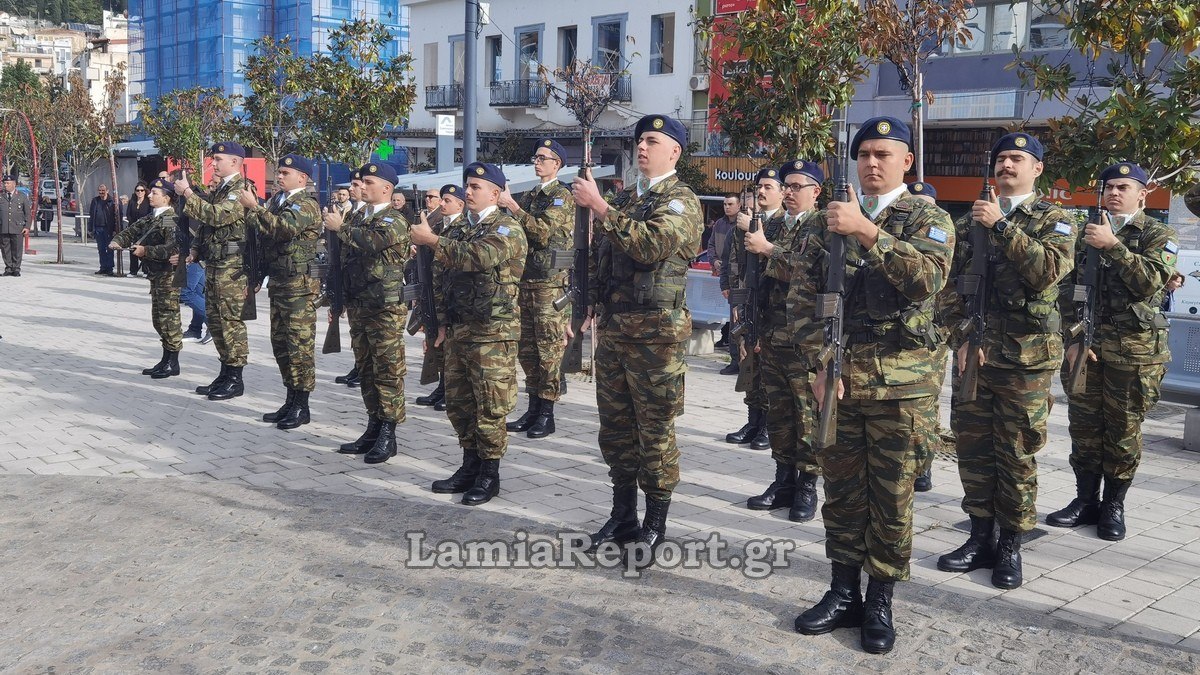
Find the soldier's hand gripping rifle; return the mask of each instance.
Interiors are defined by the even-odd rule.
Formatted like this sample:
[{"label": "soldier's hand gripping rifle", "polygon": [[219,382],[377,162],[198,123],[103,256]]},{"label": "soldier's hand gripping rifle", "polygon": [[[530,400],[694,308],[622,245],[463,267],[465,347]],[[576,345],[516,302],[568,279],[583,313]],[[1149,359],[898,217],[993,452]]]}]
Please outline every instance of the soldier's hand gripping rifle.
[{"label": "soldier's hand gripping rifle", "polygon": [[[430,246],[418,245],[416,256],[417,290],[415,307],[421,316],[420,322],[424,331],[425,347],[419,383],[424,385],[439,381],[440,361],[438,354],[438,349],[435,345],[440,328],[436,306],[433,269],[434,255],[433,250]],[[440,206],[428,215],[427,221],[431,223],[440,221],[443,216]]]},{"label": "soldier's hand gripping rifle", "polygon": [[[1077,278],[1080,282],[1073,286],[1073,299],[1076,309],[1076,323],[1069,327],[1067,339],[1068,347],[1077,346],[1075,360],[1071,362],[1067,380],[1064,384],[1065,391],[1069,394],[1080,394],[1085,391],[1087,365],[1094,338],[1097,317],[1100,262],[1098,249],[1085,244],[1086,248],[1084,267]],[[1103,207],[1104,181],[1099,184],[1095,223],[1105,224],[1106,216]]]},{"label": "soldier's hand gripping rifle", "polygon": [[[590,208],[576,207],[573,237],[573,252],[555,251],[552,267],[559,269],[570,267],[569,282],[566,294],[552,303],[556,311],[561,311],[568,302],[572,303],[571,329],[572,335],[568,342],[561,365],[562,373],[578,373],[583,371],[583,327],[588,318],[589,270],[592,214]],[[591,173],[589,157],[585,159],[580,173],[590,179]]]},{"label": "soldier's hand gripping rifle", "polygon": [[[756,361],[754,351],[758,341],[757,325],[759,312],[758,301],[758,291],[761,279],[761,266],[759,256],[746,250],[744,246],[740,253],[745,256],[745,262],[741,269],[742,275],[740,287],[730,290],[729,303],[738,308],[737,314],[738,320],[730,332],[731,339],[740,339],[742,355],[740,360],[738,376],[735,384],[735,391],[748,392],[754,386]],[[749,186],[742,191],[741,201],[744,207],[753,204],[747,211],[751,216],[748,232],[753,233],[762,230],[762,214],[757,205],[754,186]]]},{"label": "soldier's hand gripping rifle", "polygon": [[[820,448],[830,447],[836,442],[837,422],[838,390],[841,379],[845,345],[844,320],[846,250],[845,235],[830,233],[828,252],[825,291],[817,296],[816,319],[824,321],[824,345],[817,358],[825,378],[823,395],[820,404],[819,423],[815,441]],[[849,161],[848,124],[843,133],[839,131],[837,180],[833,192],[833,201],[848,202],[852,199],[848,173]]]},{"label": "soldier's hand gripping rifle", "polygon": [[[963,298],[967,314],[958,328],[965,338],[966,352],[965,366],[960,374],[960,383],[958,395],[960,403],[976,401],[980,360],[980,352],[986,327],[987,302],[991,292],[991,275],[990,264],[992,249],[989,229],[977,221],[972,223],[970,234],[970,242],[972,254],[967,273],[961,274],[956,281],[957,291]],[[989,158],[985,171],[980,199],[986,201],[991,199],[992,194],[989,182],[992,166]]]},{"label": "soldier's hand gripping rifle", "polygon": [[[242,267],[246,280],[246,295],[241,315],[242,320],[257,320],[256,291],[261,285],[264,277],[258,230],[256,219],[245,218],[245,237],[243,245]],[[253,183],[247,182],[253,192]]]}]

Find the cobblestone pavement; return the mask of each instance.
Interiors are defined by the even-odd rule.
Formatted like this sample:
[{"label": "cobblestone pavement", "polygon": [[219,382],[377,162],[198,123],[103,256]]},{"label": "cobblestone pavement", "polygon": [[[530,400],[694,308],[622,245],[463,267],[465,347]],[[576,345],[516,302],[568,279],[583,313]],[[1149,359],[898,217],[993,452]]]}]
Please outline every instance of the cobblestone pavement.
[{"label": "cobblestone pavement", "polygon": [[[352,365],[349,353],[319,357],[313,424],[285,433],[257,419],[278,406],[282,392],[270,354],[266,320],[251,323],[251,364],[246,370],[247,396],[213,403],[190,392],[213,377],[218,366],[212,346],[185,345],[181,377],[153,382],[138,372],[158,359],[145,280],[93,277],[95,248],[70,243],[71,266],[41,265],[51,251],[26,259],[23,277],[3,279],[0,297],[0,576],[0,672],[162,672],[641,671],[862,671],[899,667],[930,672],[1194,672],[1200,641],[1200,457],[1181,448],[1183,409],[1164,405],[1146,425],[1147,452],[1128,500],[1130,537],[1119,543],[1102,542],[1088,528],[1070,532],[1042,526],[1024,549],[1026,584],[1007,593],[990,587],[986,571],[956,576],[936,571],[935,558],[964,540],[961,490],[951,460],[935,463],[935,491],[917,496],[913,581],[897,588],[898,647],[886,658],[863,655],[852,630],[805,638],[790,631],[795,613],[818,599],[828,583],[820,520],[796,526],[781,512],[750,512],[743,503],[771,478],[770,455],[719,441],[744,421],[744,411],[716,357],[691,358],[686,414],[678,420],[684,481],[672,508],[668,533],[686,543],[719,531],[737,551],[748,540],[770,538],[793,547],[785,567],[761,580],[729,568],[655,570],[631,580],[616,569],[415,569],[405,563],[428,557],[438,542],[464,538],[545,541],[561,529],[593,530],[606,514],[610,492],[595,442],[594,386],[576,379],[560,407],[559,433],[540,442],[513,436],[498,500],[473,510],[429,491],[429,482],[452,471],[460,456],[444,415],[410,405],[397,459],[373,468],[331,450],[358,435],[365,420],[356,391],[330,383]],[[1041,463],[1040,511],[1051,512],[1073,496],[1064,406],[1056,406]],[[415,385],[419,342],[410,340],[410,397],[425,391]],[[422,553],[410,551],[408,532],[426,532]]]}]

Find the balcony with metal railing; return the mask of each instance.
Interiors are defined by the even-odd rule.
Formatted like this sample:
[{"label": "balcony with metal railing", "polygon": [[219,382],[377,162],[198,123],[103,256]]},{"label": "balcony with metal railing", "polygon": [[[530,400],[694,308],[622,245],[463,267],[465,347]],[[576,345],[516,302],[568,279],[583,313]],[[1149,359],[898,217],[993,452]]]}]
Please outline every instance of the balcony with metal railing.
[{"label": "balcony with metal railing", "polygon": [[612,84],[612,96],[614,101],[621,102],[632,102],[632,89],[631,76],[628,74],[619,74],[614,77]]},{"label": "balcony with metal railing", "polygon": [[547,103],[547,87],[543,81],[535,79],[522,79],[518,80],[498,81],[491,83],[490,105],[494,107],[544,107]]},{"label": "balcony with metal railing", "polygon": [[425,109],[430,110],[450,110],[461,109],[463,105],[463,86],[459,84],[452,84],[448,85],[434,85],[425,87]]}]

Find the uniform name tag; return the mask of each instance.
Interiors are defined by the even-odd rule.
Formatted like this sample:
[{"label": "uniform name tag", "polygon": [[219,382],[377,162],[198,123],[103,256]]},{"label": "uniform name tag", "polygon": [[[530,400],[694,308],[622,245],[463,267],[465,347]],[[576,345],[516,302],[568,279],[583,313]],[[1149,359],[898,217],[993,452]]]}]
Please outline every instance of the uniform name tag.
[{"label": "uniform name tag", "polygon": [[497,233],[501,235],[506,236],[511,232],[510,228],[506,226],[499,226],[497,229]]},{"label": "uniform name tag", "polygon": [[553,201],[553,205],[556,206],[561,206],[564,204],[564,200],[561,198],[555,198]]},{"label": "uniform name tag", "polygon": [[1176,243],[1172,242],[1168,242],[1165,246],[1166,251],[1173,254],[1178,253],[1180,247]]},{"label": "uniform name tag", "polygon": [[1060,234],[1069,235],[1074,231],[1071,225],[1065,222],[1060,221],[1055,224],[1054,232]]},{"label": "uniform name tag", "polygon": [[946,243],[948,238],[947,232],[937,227],[930,227],[928,235],[928,238],[939,243]]},{"label": "uniform name tag", "polygon": [[682,201],[677,199],[672,199],[668,204],[669,209],[677,214],[682,214],[684,211],[684,205]]}]

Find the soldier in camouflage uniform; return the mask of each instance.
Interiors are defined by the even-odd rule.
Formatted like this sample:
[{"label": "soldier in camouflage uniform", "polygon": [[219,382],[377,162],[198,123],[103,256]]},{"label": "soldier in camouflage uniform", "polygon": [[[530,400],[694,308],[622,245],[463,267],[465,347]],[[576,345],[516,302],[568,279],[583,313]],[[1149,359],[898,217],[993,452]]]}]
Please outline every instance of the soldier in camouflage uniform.
[{"label": "soldier in camouflage uniform", "polygon": [[168,260],[178,252],[176,233],[176,218],[172,204],[174,193],[171,184],[162,179],[156,179],[150,186],[149,200],[152,211],[114,236],[108,248],[119,251],[132,245],[132,255],[142,259],[143,267],[150,282],[150,293],[152,301],[152,322],[161,339],[163,349],[162,360],[141,372],[155,379],[163,379],[180,373],[178,357],[182,347],[182,336],[179,309],[179,290],[172,285],[174,267]]},{"label": "soldier in camouflage uniform", "polygon": [[[935,419],[937,423],[927,439],[928,449],[922,453],[927,458],[923,469],[918,475],[914,483],[914,491],[925,492],[932,490],[932,466],[937,449],[942,447],[942,438],[950,432],[944,432],[940,424],[940,402],[935,404]],[[949,349],[945,341],[948,331],[946,320],[946,309],[941,299],[948,294],[939,294],[935,310],[935,325],[940,344],[934,358],[940,369],[940,374],[935,375],[935,380],[940,383],[944,383],[948,360]],[[936,206],[936,190],[930,183],[918,181],[908,184],[907,190],[916,197]],[[955,406],[953,397],[958,393],[952,389],[952,413]],[[956,299],[957,294],[951,294]]]},{"label": "soldier in camouflage uniform", "polygon": [[326,211],[323,227],[336,233],[341,243],[344,299],[356,365],[361,379],[361,392],[368,418],[367,428],[362,437],[338,448],[343,455],[365,453],[364,461],[369,464],[385,462],[397,454],[396,425],[405,421],[404,378],[407,372],[403,334],[407,313],[404,291],[404,267],[410,251],[409,225],[402,215],[391,206],[390,199],[397,180],[395,170],[386,163],[371,163],[359,169],[365,206],[345,221],[338,212]]},{"label": "soldier in camouflage uniform", "polygon": [[[441,221],[430,223],[433,232],[440,236],[445,236],[449,239],[457,239],[460,235],[461,229],[468,221],[463,216],[465,194],[461,186],[448,184],[441,187],[436,203],[426,194],[426,204],[433,207],[430,211],[440,208],[442,213]],[[416,398],[414,403],[424,406],[431,406],[438,411],[446,411],[445,395],[444,350],[441,346],[432,347],[427,344],[425,348],[435,350],[432,358],[437,364],[439,376],[438,386],[430,394]],[[445,268],[434,258],[433,265],[433,276],[435,289],[441,288]],[[446,319],[444,307],[438,305],[437,309],[439,326],[444,324]]]},{"label": "soldier in camouflage uniform", "polygon": [[[814,419],[810,388],[810,372],[815,366],[811,354],[799,354],[793,347],[793,328],[788,319],[787,301],[793,272],[792,253],[800,251],[809,234],[808,222],[813,214],[825,173],[814,163],[796,159],[779,167],[777,174],[782,183],[784,209],[768,222],[765,230],[745,233],[745,245],[750,254],[763,256],[763,275],[759,290],[759,364],[763,386],[770,401],[766,420],[773,457],[776,464],[775,478],[763,494],[748,499],[747,508],[760,510],[789,507],[789,520],[805,523],[815,517],[817,503],[816,484],[820,471],[813,446]],[[811,296],[806,296],[806,311],[811,314],[815,309]]]},{"label": "soldier in camouflage uniform", "polygon": [[[965,494],[962,506],[971,519],[971,533],[966,543],[937,560],[941,571],[960,572],[992,567],[991,583],[998,588],[1013,589],[1022,584],[1021,536],[1036,526],[1037,454],[1045,443],[1051,400],[1051,377],[1062,361],[1061,318],[1057,306],[1058,284],[1073,266],[1074,228],[1067,213],[1037,196],[1034,186],[1042,171],[1042,146],[1035,137],[1020,132],[1002,136],[992,148],[991,159],[1000,199],[976,200],[969,215],[956,222],[956,250],[952,275],[965,273],[974,255],[987,256],[991,282],[986,303],[985,329],[979,354],[978,391],[975,401],[958,401],[956,435],[959,472]],[[955,349],[961,373],[967,360],[967,336],[957,330],[967,310],[962,300],[953,304],[946,323],[953,328],[948,343]],[[988,229],[990,251],[971,251],[970,230],[976,223]]]},{"label": "soldier in camouflage uniform", "polygon": [[[1068,412],[1072,448],[1069,460],[1077,479],[1077,497],[1065,508],[1048,516],[1048,524],[1061,527],[1096,524],[1099,538],[1115,542],[1125,537],[1124,499],[1139,464],[1142,448],[1141,426],[1147,413],[1159,399],[1160,384],[1170,357],[1167,339],[1168,321],[1161,311],[1164,287],[1174,272],[1179,248],[1177,235],[1172,228],[1142,212],[1149,177],[1134,163],[1124,162],[1106,168],[1099,178],[1104,187],[1103,203],[1111,217],[1098,224],[1089,222],[1077,243],[1078,255],[1074,278],[1068,277],[1067,284],[1081,283],[1088,246],[1098,248],[1100,261],[1095,334],[1087,363],[1085,391],[1070,396]],[[1079,357],[1079,345],[1071,345],[1063,373],[1064,383],[1072,360]],[[1068,317],[1075,313],[1066,307],[1072,295],[1068,284],[1060,297]]]},{"label": "soldier in camouflage uniform", "polygon": [[526,377],[525,384],[530,400],[529,408],[520,418],[505,425],[509,432],[526,432],[530,439],[543,438],[555,432],[554,405],[560,396],[561,365],[565,349],[563,337],[569,320],[569,308],[556,310],[552,304],[566,293],[567,273],[566,268],[554,266],[554,251],[568,251],[572,248],[575,206],[569,189],[556,178],[565,161],[566,151],[557,141],[545,139],[539,142],[532,160],[541,185],[526,192],[518,203],[507,190],[502,195],[500,205],[508,209],[524,229],[528,243],[528,252],[520,287],[521,333],[518,345],[518,358]]},{"label": "soldier in camouflage uniform", "polygon": [[206,307],[210,333],[222,364],[220,373],[210,385],[198,387],[196,393],[206,395],[211,400],[224,400],[243,395],[242,371],[248,359],[248,339],[242,313],[247,294],[247,279],[243,264],[243,252],[247,230],[246,209],[238,199],[244,189],[253,190],[253,184],[242,176],[241,171],[246,149],[234,142],[216,143],[211,150],[212,170],[219,183],[203,195],[194,192],[184,174],[174,183],[175,191],[184,201],[184,214],[198,225],[188,262],[203,260],[206,268]]},{"label": "soldier in camouflage uniform", "polygon": [[455,238],[435,235],[423,218],[413,229],[413,243],[430,246],[442,268],[442,283],[438,292],[438,306],[444,308],[446,322],[441,324],[436,344],[445,343],[445,370],[447,413],[463,449],[463,463],[450,478],[432,483],[433,493],[463,493],[462,504],[482,505],[499,494],[499,464],[507,449],[506,415],[515,408],[517,395],[516,362],[520,320],[517,296],[527,250],[524,232],[518,222],[497,208],[507,180],[495,165],[476,162],[464,168],[467,220]]},{"label": "soldier in camouflage uniform", "polygon": [[290,154],[281,158],[276,176],[277,194],[264,206],[260,206],[252,191],[244,190],[239,199],[248,210],[247,220],[257,228],[260,238],[260,254],[265,272],[269,278],[270,319],[272,348],[287,392],[285,402],[276,412],[263,414],[263,421],[276,424],[279,429],[296,428],[310,421],[309,396],[315,385],[315,338],[316,302],[319,295],[321,279],[311,275],[310,265],[315,265],[319,238],[321,234],[321,213],[318,202],[304,190],[313,172],[313,163],[300,155]]},{"label": "soldier in camouflage uniform", "polygon": [[[704,225],[698,197],[676,176],[675,167],[688,138],[684,126],[666,115],[648,115],[635,124],[636,155],[640,179],[615,196],[611,207],[601,196],[595,182],[585,177],[575,179],[574,196],[578,205],[593,211],[596,251],[592,261],[589,306],[595,305],[599,329],[594,364],[600,422],[599,445],[613,483],[613,505],[610,518],[592,538],[592,550],[603,544],[635,541],[632,562],[639,567],[651,565],[664,538],[671,496],[679,481],[679,455],[673,419],[683,412],[686,341],[693,327],[685,296],[687,270],[700,245]],[[638,484],[646,494],[646,518],[639,529],[637,518]]]},{"label": "soldier in camouflage uniform", "polygon": [[[933,422],[934,401],[939,392],[932,323],[934,296],[944,287],[953,252],[954,232],[948,214],[907,193],[902,177],[913,161],[910,130],[903,121],[885,116],[865,121],[851,144],[863,193],[861,204],[834,202],[812,222],[813,234],[807,245],[826,251],[833,236],[844,235],[847,254],[845,308],[846,357],[837,394],[845,397],[837,411],[836,443],[817,451],[824,478],[826,502],[822,511],[827,536],[826,551],[834,566],[831,588],[819,603],[796,618],[796,631],[806,634],[822,634],[844,626],[860,626],[860,645],[870,653],[888,653],[895,643],[891,604],[894,582],[908,579],[912,540],[913,479],[923,462],[921,436]],[[819,265],[798,265],[796,272],[810,276],[808,285],[824,290],[829,257],[824,255]],[[811,321],[795,338],[811,345],[822,323]],[[816,372],[812,387],[818,407],[824,394],[825,372]],[[869,577],[865,601],[860,594],[860,570],[864,568]]]},{"label": "soldier in camouflage uniform", "polygon": [[[347,200],[338,206],[338,211],[346,223],[357,224],[361,219],[366,203],[363,199],[363,180],[358,170],[353,170],[351,174],[351,179],[345,189]],[[351,388],[360,387],[361,380],[357,363],[346,375],[336,376],[333,381],[338,384],[344,384]],[[339,452],[346,454],[360,454],[366,450],[361,451],[354,449],[363,444],[356,441],[349,444],[344,444]],[[371,435],[367,447],[374,443],[375,436]],[[349,316],[346,320],[349,324]]]}]

